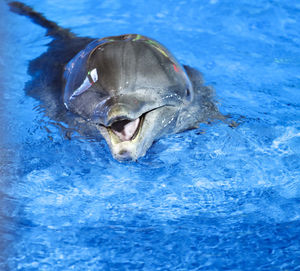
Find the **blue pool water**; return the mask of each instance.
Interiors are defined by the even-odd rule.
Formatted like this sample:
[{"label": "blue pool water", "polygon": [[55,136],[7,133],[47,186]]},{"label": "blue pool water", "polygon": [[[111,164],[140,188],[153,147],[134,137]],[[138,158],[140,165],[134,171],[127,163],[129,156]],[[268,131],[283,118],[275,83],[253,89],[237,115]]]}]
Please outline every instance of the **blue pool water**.
[{"label": "blue pool water", "polygon": [[37,101],[24,93],[25,83],[31,80],[27,72],[29,62],[45,52],[52,38],[45,36],[45,30],[34,24],[27,18],[9,12],[5,2],[0,2],[0,69],[1,73],[0,112],[0,270],[228,270],[300,270],[300,14],[299,1],[259,0],[148,1],[101,1],[89,0],[55,1],[25,0],[24,2],[80,36],[101,37],[126,33],[140,33],[160,41],[183,63],[197,68],[202,72],[207,84],[215,88],[220,110],[241,125],[233,129],[223,122],[210,125],[201,125],[199,129],[163,138],[154,144],[145,156],[136,163],[119,163],[112,158],[104,141],[97,141],[74,134],[70,140],[66,139],[63,130],[44,114]]}]

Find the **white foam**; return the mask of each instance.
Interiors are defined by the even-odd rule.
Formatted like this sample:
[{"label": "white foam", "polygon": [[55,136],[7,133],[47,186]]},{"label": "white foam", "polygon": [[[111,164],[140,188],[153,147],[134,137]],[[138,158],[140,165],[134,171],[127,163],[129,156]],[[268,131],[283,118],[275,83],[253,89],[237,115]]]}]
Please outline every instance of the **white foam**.
[{"label": "white foam", "polygon": [[293,127],[287,127],[285,133],[281,136],[275,139],[272,143],[272,148],[277,149],[281,148],[280,147],[280,145],[285,144],[290,140],[296,137],[300,137],[300,132],[299,132]]}]

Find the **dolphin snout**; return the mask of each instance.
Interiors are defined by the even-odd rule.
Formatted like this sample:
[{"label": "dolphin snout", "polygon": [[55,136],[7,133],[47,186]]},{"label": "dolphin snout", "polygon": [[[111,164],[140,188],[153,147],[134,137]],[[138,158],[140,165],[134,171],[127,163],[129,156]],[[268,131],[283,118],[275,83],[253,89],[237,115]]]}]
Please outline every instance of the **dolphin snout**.
[{"label": "dolphin snout", "polygon": [[132,155],[129,151],[125,150],[121,150],[118,154],[115,155],[116,159],[121,162],[128,162],[133,160]]}]

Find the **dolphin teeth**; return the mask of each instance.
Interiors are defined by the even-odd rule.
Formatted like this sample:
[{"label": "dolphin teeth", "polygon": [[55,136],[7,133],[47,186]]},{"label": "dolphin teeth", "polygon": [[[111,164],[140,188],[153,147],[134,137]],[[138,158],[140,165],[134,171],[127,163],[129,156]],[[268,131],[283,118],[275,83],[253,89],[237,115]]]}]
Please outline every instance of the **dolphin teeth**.
[{"label": "dolphin teeth", "polygon": [[132,121],[130,120],[126,120],[118,121],[112,124],[111,127],[110,127],[113,132],[117,135],[121,142],[124,141],[128,141],[132,139],[135,133],[138,128],[140,122],[140,118],[136,118],[138,119]]}]

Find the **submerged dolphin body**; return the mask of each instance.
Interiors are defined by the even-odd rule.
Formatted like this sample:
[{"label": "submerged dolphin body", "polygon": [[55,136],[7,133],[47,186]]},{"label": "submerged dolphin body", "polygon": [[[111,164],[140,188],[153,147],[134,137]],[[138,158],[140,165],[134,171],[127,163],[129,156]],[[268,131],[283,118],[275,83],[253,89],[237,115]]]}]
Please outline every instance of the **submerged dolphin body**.
[{"label": "submerged dolphin body", "polygon": [[13,2],[9,4],[12,10],[20,14],[28,16],[35,22],[48,30],[47,34],[55,38],[49,45],[48,51],[30,63],[29,72],[34,79],[26,85],[26,89],[28,94],[40,100],[47,114],[56,121],[80,123],[92,130],[100,132],[108,144],[114,158],[120,161],[125,160],[136,160],[145,154],[155,140],[167,134],[176,133],[196,127],[200,122],[205,122],[211,119],[219,119],[224,118],[219,112],[213,100],[213,92],[211,88],[204,86],[201,74],[196,70],[187,66],[181,66],[170,52],[162,45],[156,41],[142,35],[132,34],[96,39],[77,37],[68,30],[60,27],[55,23],[48,20],[27,6],[19,2]]}]

